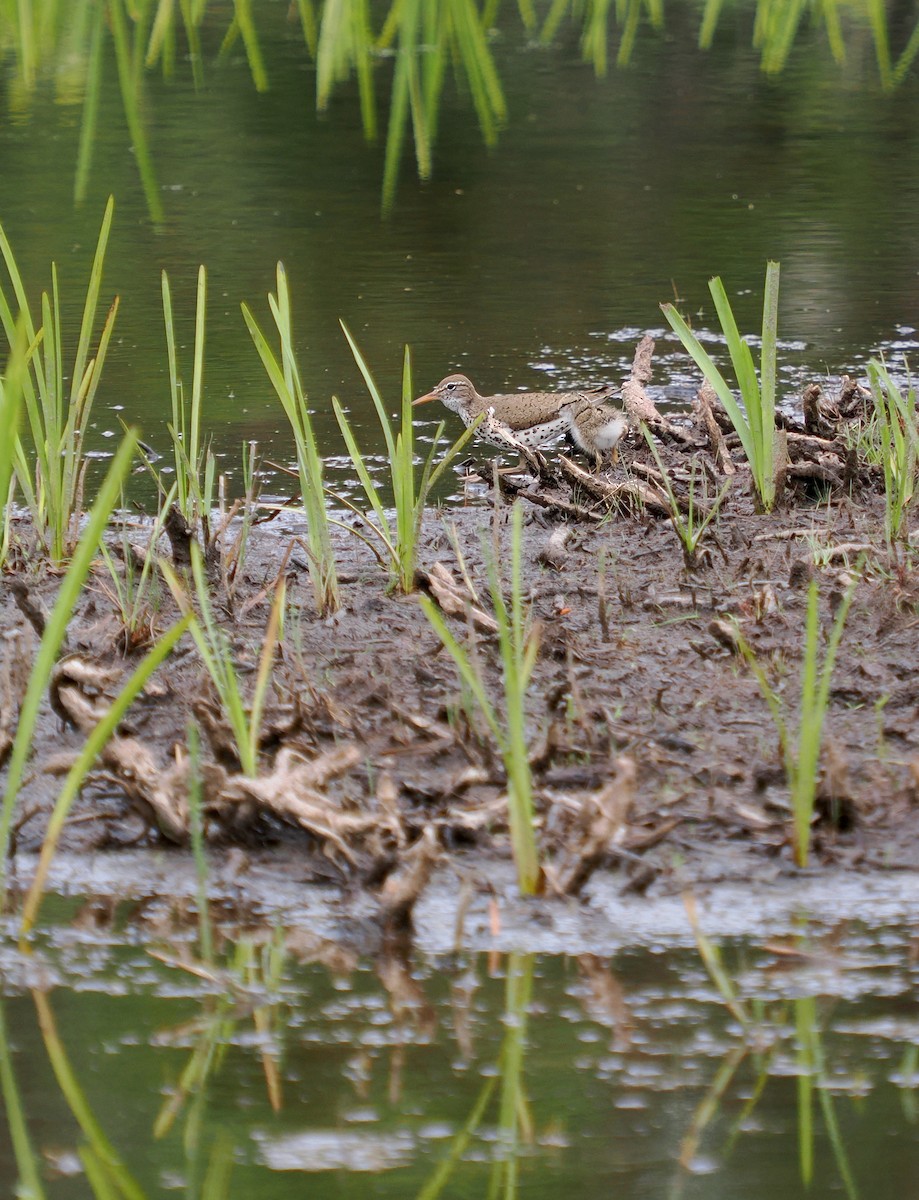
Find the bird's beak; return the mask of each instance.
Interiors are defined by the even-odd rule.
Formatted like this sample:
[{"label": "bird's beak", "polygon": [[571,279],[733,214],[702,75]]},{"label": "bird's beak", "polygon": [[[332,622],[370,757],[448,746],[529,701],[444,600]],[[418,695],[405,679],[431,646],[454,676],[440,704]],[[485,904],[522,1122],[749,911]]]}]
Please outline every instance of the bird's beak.
[{"label": "bird's beak", "polygon": [[415,406],[428,402],[434,401],[438,398],[436,393],[432,391],[416,399],[411,403]]}]

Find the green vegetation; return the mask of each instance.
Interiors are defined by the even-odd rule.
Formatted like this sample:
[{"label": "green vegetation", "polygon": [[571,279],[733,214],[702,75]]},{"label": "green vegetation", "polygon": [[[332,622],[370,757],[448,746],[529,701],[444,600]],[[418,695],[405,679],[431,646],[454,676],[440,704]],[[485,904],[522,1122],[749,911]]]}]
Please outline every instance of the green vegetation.
[{"label": "green vegetation", "polygon": [[[731,482],[725,484],[710,504],[704,490],[707,477],[695,458],[691,465],[691,472],[685,513],[678,499],[673,486],[673,482],[661,459],[653,439],[647,427],[643,425],[642,432],[653,456],[663,481],[672,523],[683,548],[684,558],[687,568],[691,569],[697,565],[699,546],[704,533],[716,516],[731,487]],[[702,511],[700,515],[696,490],[699,485],[703,488]]]},{"label": "green vegetation", "polygon": [[807,866],[810,844],[810,830],[816,799],[823,728],[829,701],[829,689],[836,656],[851,603],[860,577],[856,574],[838,607],[828,640],[822,666],[818,669],[818,648],[821,638],[819,615],[819,586],[813,579],[809,587],[801,666],[797,737],[790,732],[785,700],[770,682],[765,669],[748,643],[738,631],[738,644],[745,659],[752,670],[776,727],[790,795],[793,817],[793,836],[795,860],[799,867]]},{"label": "green vegetation", "polygon": [[[797,1122],[799,1173],[803,1187],[809,1191],[815,1180],[816,1124],[814,1118],[814,1098],[816,1092],[833,1158],[844,1191],[849,1200],[856,1200],[859,1194],[834,1104],[832,1074],[827,1065],[822,1027],[825,1020],[816,997],[809,995],[768,1003],[743,997],[718,947],[702,932],[693,895],[688,892],[683,898],[701,960],[724,1005],[741,1028],[735,1044],[729,1048],[696,1110],[682,1142],[679,1160],[685,1170],[696,1160],[704,1133],[722,1113],[723,1101],[743,1062],[750,1060],[754,1070],[753,1080],[743,1086],[747,1100],[731,1121],[731,1130],[721,1154],[728,1158],[759,1106],[773,1073],[772,1064],[793,1031],[793,1045],[788,1047],[790,1060],[794,1062],[797,1093]],[[806,963],[814,954],[807,937],[798,936],[789,952]],[[670,1195],[679,1196],[682,1190],[676,1187]],[[734,971],[737,978],[746,971]]]},{"label": "green vegetation", "polygon": [[[418,478],[416,467],[412,408],[413,394],[410,357],[407,346],[404,353],[401,403],[398,426],[391,420],[369,368],[348,329],[342,324],[344,332],[373,402],[386,448],[392,490],[395,500],[395,525],[390,520],[340,401],[333,396],[332,404],[350,456],[367,499],[376,518],[376,523],[368,520],[369,527],[385,548],[394,582],[403,593],[414,590],[418,540],[425,509],[431,491],[449,466],[474,435],[477,424],[470,427],[437,460],[436,456],[444,428],[443,421],[439,424]],[[349,500],[337,497],[346,506],[359,512]]]},{"label": "green vegetation", "polygon": [[868,376],[876,411],[878,436],[881,450],[880,458],[884,473],[885,495],[885,530],[888,543],[891,547],[902,535],[905,518],[914,496],[919,458],[919,434],[916,423],[916,391],[912,385],[908,386],[905,396],[890,375],[883,361],[871,360],[868,365]]},{"label": "green vegetation", "polygon": [[129,708],[157,669],[170,654],[188,626],[187,618],[176,623],[145,655],[138,666],[121,688],[109,708],[94,727],[83,748],[67,775],[55,801],[32,883],[24,903],[21,929],[24,936],[32,929],[38,914],[48,873],[69,813],[89,772],[95,764],[101,751],[114,734]]},{"label": "green vegetation", "polygon": [[290,300],[286,271],[280,261],[277,265],[277,296],[269,294],[269,305],[281,345],[281,362],[276,356],[249,308],[243,303],[242,312],[250,334],[284,411],[294,436],[300,491],[306,517],[310,575],[317,607],[322,614],[334,613],[340,607],[341,601],[323,483],[323,460],[316,443],[306,396],[294,352]]},{"label": "green vegetation", "polygon": [[8,766],[6,786],[0,811],[0,903],[5,895],[7,858],[13,814],[33,740],[41,700],[66,636],[69,621],[98,551],[98,547],[122,490],[135,448],[135,438],[130,433],[124,440],[110,465],[59,589],[55,604],[49,617],[30,676],[27,691],[21,706]]},{"label": "green vegetation", "polygon": [[195,615],[188,595],[172,567],[164,561],[160,566],[178,607],[186,618],[203,663],[214,686],[233,735],[236,753],[243,773],[250,778],[257,778],[261,722],[275,653],[280,639],[286,592],[283,577],[277,584],[257,670],[251,705],[246,704],[232,646],[214,613],[200,547],[192,542],[191,550],[194,591],[201,617]]},{"label": "green vegetation", "polygon": [[6,234],[0,226],[0,248],[12,289],[12,298],[0,287],[0,320],[12,354],[24,334],[29,350],[18,359],[13,380],[16,393],[22,392],[30,444],[27,452],[20,437],[15,443],[15,465],[17,484],[31,513],[34,531],[54,564],[64,564],[76,540],[86,474],[85,439],[118,307],[117,297],[106,318],[93,356],[90,350],[100,291],[105,253],[115,204],[110,197],[105,212],[87,287],[77,349],[69,374],[70,386],[66,388],[60,299],[56,266],[52,264],[52,293],[42,293],[40,323],[33,319],[22,278]]},{"label": "green vegetation", "polygon": [[[434,149],[444,88],[454,74],[472,102],[486,147],[493,145],[508,116],[491,35],[515,31],[544,47],[563,41],[569,27],[579,32],[582,56],[598,77],[606,76],[611,45],[620,68],[631,63],[642,27],[672,35],[665,0],[592,0],[517,0],[518,22],[494,0],[391,0],[388,5],[371,5],[368,0],[301,0],[290,6],[291,20],[299,24],[305,54],[315,62],[317,110],[327,110],[335,90],[355,75],[365,138],[373,142],[382,123],[377,112],[378,94],[389,95],[382,193],[384,211],[393,204],[406,139],[410,131],[418,176],[425,180],[433,174]],[[270,89],[272,66],[263,44],[270,15],[248,0],[221,8],[200,0],[135,4],[122,0],[61,5],[55,0],[20,0],[0,7],[0,54],[14,58],[17,91],[30,95],[49,64],[57,68],[65,91],[83,102],[74,190],[78,202],[85,200],[101,119],[112,119],[101,99],[107,90],[104,75],[114,57],[122,112],[152,222],[163,225],[165,212],[151,145],[147,72],[158,67],[168,81],[181,69],[189,70],[196,90],[203,91],[208,71],[226,62],[241,40],[254,89],[261,93]],[[767,75],[782,71],[805,25],[818,25],[840,67],[872,46],[881,87],[890,91],[908,79],[919,50],[919,20],[897,52],[892,48],[889,9],[877,0],[855,0],[844,6],[819,0],[755,0],[750,37]],[[704,49],[712,47],[721,24],[734,18],[736,8],[722,0],[706,0],[699,21],[698,45]],[[393,77],[381,86],[377,80],[391,61]],[[205,49],[219,42],[215,65]]]},{"label": "green vegetation", "polygon": [[741,337],[726,293],[720,278],[712,278],[709,286],[741,392],[743,408],[737,403],[729,384],[673,304],[662,304],[662,311],[723,405],[740,439],[751,469],[755,489],[764,510],[770,512],[776,500],[776,480],[782,466],[782,453],[775,453],[778,441],[775,422],[776,380],[776,352],[779,276],[779,263],[769,261],[766,274],[759,379],[749,346]]},{"label": "green vegetation", "polygon": [[202,438],[201,420],[202,414],[207,282],[206,271],[202,264],[198,273],[192,380],[190,403],[186,403],[186,391],[180,374],[176,346],[176,334],[169,281],[166,271],[162,272],[161,280],[172,416],[168,430],[172,441],[178,509],[187,521],[203,530],[206,545],[210,542],[210,518],[214,501],[215,462],[209,448]]},{"label": "green vegetation", "polygon": [[533,822],[533,788],[526,727],[528,686],[539,649],[539,628],[532,621],[524,604],[521,567],[522,509],[518,503],[513,508],[510,573],[510,604],[505,600],[498,565],[493,559],[490,569],[490,591],[498,628],[498,638],[502,668],[502,694],[500,706],[491,699],[483,665],[477,653],[462,646],[447,625],[439,609],[427,597],[421,596],[422,608],[438,636],[456,663],[463,683],[471,694],[499,748],[507,775],[509,817],[513,850],[521,895],[534,894],[539,888],[540,868]]}]

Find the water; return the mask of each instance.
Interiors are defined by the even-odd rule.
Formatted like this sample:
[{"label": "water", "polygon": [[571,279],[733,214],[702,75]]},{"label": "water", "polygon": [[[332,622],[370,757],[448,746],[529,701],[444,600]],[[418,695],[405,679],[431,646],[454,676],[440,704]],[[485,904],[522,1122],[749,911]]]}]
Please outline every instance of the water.
[{"label": "water", "polygon": [[[726,1197],[910,1195],[919,1167],[919,1033],[913,1000],[919,977],[911,928],[803,922],[783,937],[729,940],[720,957],[737,995],[730,1012],[687,932],[680,943],[627,947],[608,957],[483,953],[366,958],[303,931],[237,930],[214,968],[198,962],[189,934],[162,925],[152,945],[132,933],[139,913],[96,901],[57,910],[59,924],[26,961],[4,952],[3,1046],[9,1048],[6,1118],[21,1110],[31,1138],[31,1155],[49,1200],[94,1194],[81,1164],[101,1154],[130,1196],[201,1195],[206,1173],[222,1163],[230,1177],[220,1196],[468,1196],[551,1197],[559,1195]],[[6,1129],[0,1131],[0,1188],[12,1197],[18,1175]]]},{"label": "water", "polygon": [[[706,280],[723,276],[743,330],[757,330],[766,259],[782,262],[783,391],[793,399],[803,380],[860,368],[872,352],[915,350],[919,270],[913,228],[919,196],[915,72],[896,91],[883,92],[866,23],[851,23],[846,67],[834,63],[820,23],[801,29],[783,74],[767,78],[751,45],[752,14],[742,6],[723,15],[711,51],[696,49],[699,15],[693,5],[669,4],[663,34],[642,23],[629,66],[598,80],[581,57],[577,28],[567,22],[548,48],[525,36],[513,5],[505,6],[491,47],[509,113],[494,150],[484,147],[468,91],[448,76],[443,92],[431,182],[418,182],[408,138],[393,210],[381,220],[381,190],[391,59],[376,61],[380,142],[364,143],[356,83],[335,89],[327,114],[315,114],[315,71],[285,2],[258,5],[258,27],[271,87],[256,95],[241,46],[225,63],[215,63],[227,16],[216,12],[203,26],[204,84],[198,92],[181,53],[172,79],[148,72],[143,107],[164,223],[153,225],[128,135],[111,42],[104,42],[99,124],[86,200],[73,205],[82,97],[78,87],[63,88],[51,62],[25,92],[11,53],[6,62],[8,120],[0,130],[0,216],[33,288],[46,281],[51,257],[61,264],[66,306],[74,316],[106,196],[113,192],[118,206],[106,273],[106,291],[123,297],[118,329],[99,400],[95,435],[103,447],[119,432],[118,418],[141,423],[147,440],[165,449],[168,406],[159,271],[168,269],[187,343],[191,338],[196,266],[206,263],[210,278],[205,423],[232,468],[242,439],[257,438],[272,458],[291,459],[291,441],[241,320],[239,302],[249,302],[264,322],[278,258],[290,272],[300,362],[334,480],[348,476],[329,398],[337,393],[355,418],[366,451],[383,447],[365,391],[337,324],[343,318],[353,330],[393,406],[397,403],[403,343],[412,345],[418,393],[457,368],[468,373],[483,392],[621,379],[640,331],[664,331],[658,305],[677,294],[698,329],[714,324]],[[660,347],[656,397],[683,403],[694,382],[669,335]],[[437,413],[419,414],[421,433],[433,432]],[[891,23],[890,39],[897,50],[909,31]]]}]

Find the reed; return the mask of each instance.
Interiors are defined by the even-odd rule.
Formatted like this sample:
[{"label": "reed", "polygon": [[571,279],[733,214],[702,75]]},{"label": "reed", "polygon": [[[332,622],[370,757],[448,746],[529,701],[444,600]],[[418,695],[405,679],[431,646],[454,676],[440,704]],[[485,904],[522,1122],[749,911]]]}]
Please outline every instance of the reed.
[{"label": "reed", "polygon": [[715,276],[709,286],[739,386],[743,407],[739,404],[723,375],[672,303],[663,304],[661,308],[669,323],[716,393],[740,439],[751,470],[755,490],[762,508],[769,513],[775,504],[777,472],[781,470],[783,454],[776,452],[778,441],[775,422],[777,325],[780,264],[769,261],[766,272],[759,379],[748,342],[741,337],[721,279]]},{"label": "reed", "polygon": [[[404,593],[413,591],[419,537],[428,497],[443,474],[472,437],[477,426],[470,427],[449,447],[434,465],[445,424],[441,421],[437,427],[429,453],[421,465],[420,477],[416,470],[412,401],[413,395],[410,354],[406,346],[403,359],[402,395],[398,425],[391,419],[367,364],[347,327],[342,322],[342,328],[373,402],[386,447],[391,487],[395,502],[395,522],[390,519],[380,497],[379,488],[372,478],[351,426],[337,397],[333,397],[333,409],[360,482],[375,518],[375,522],[364,514],[372,533],[384,546],[395,585]],[[359,512],[350,501],[337,497],[346,506]]]},{"label": "reed", "polygon": [[875,407],[885,487],[885,533],[888,545],[892,547],[902,534],[905,520],[915,493],[919,455],[919,435],[916,424],[916,391],[910,382],[904,394],[892,378],[885,363],[874,359],[869,362],[867,371]]},{"label": "reed", "polygon": [[324,465],[316,442],[306,396],[293,347],[291,307],[286,271],[281,261],[277,265],[277,295],[268,294],[269,306],[280,342],[280,361],[247,305],[242,304],[242,313],[260,358],[281,404],[294,436],[301,496],[307,523],[307,539],[310,575],[317,607],[322,614],[330,614],[340,609],[341,599],[323,482]]},{"label": "reed", "polygon": [[802,652],[797,730],[796,736],[791,732],[784,698],[771,684],[764,668],[746,639],[738,632],[737,643],[757,682],[775,724],[791,799],[794,855],[797,866],[807,866],[810,846],[810,832],[816,797],[823,729],[829,701],[829,689],[836,656],[850,607],[860,576],[856,575],[847,589],[838,609],[827,643],[822,665],[818,666],[818,649],[821,638],[819,616],[819,588],[816,580],[812,580],[809,589]]},{"label": "reed", "polygon": [[154,519],[139,567],[134,548],[122,526],[118,548],[119,566],[115,556],[103,540],[98,549],[108,577],[99,586],[115,608],[122,625],[120,638],[125,654],[152,642],[154,615],[158,605],[160,590],[159,576],[155,568],[157,543],[163,531],[164,522],[175,493],[174,483]]},{"label": "reed", "polygon": [[176,346],[176,331],[169,280],[166,271],[162,272],[161,283],[172,418],[168,427],[173,449],[177,503],[182,514],[189,523],[202,529],[206,546],[211,541],[210,524],[213,507],[216,467],[210,447],[202,437],[202,412],[207,296],[207,276],[205,267],[201,265],[198,270],[191,389],[189,398],[181,375]]},{"label": "reed", "polygon": [[521,566],[522,516],[520,505],[516,504],[512,511],[510,568],[510,603],[504,599],[497,563],[492,562],[489,583],[496,621],[502,669],[502,691],[500,705],[492,700],[480,660],[456,640],[440,611],[428,597],[419,598],[424,613],[457,666],[462,681],[472,697],[500,751],[507,775],[509,818],[513,851],[521,894],[530,895],[538,890],[541,874],[534,828],[532,772],[530,768],[526,727],[528,686],[539,650],[539,626],[533,623],[524,603]]},{"label": "reed", "polygon": [[27,368],[27,349],[22,328],[15,338],[4,376],[0,377],[0,502],[2,506],[2,530],[0,534],[0,568],[5,564],[9,548],[14,484],[14,458],[22,407],[23,376]]},{"label": "reed", "polygon": [[91,348],[107,244],[115,205],[111,197],[107,204],[87,284],[77,349],[69,371],[70,385],[66,387],[60,298],[56,266],[52,264],[51,291],[42,294],[40,324],[33,318],[20,272],[7,236],[0,226],[0,249],[10,281],[12,298],[0,287],[0,318],[11,352],[24,329],[28,364],[16,382],[22,393],[30,454],[23,444],[24,430],[14,444],[14,462],[18,485],[32,516],[34,528],[54,564],[63,565],[76,540],[86,474],[85,439],[118,308],[117,296],[103,324],[94,355]]}]

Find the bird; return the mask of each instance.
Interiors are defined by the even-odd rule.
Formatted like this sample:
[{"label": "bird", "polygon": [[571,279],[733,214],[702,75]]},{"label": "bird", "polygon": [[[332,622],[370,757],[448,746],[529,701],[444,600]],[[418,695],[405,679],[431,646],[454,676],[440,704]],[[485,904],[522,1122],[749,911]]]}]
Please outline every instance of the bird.
[{"label": "bird", "polygon": [[467,377],[461,374],[452,374],[444,378],[429,392],[413,401],[414,405],[440,400],[448,410],[457,413],[468,428],[481,414],[486,414],[476,433],[481,439],[503,449],[535,448],[567,434],[577,447],[593,459],[596,467],[601,466],[605,452],[613,455],[628,424],[623,412],[607,402],[614,390],[611,386],[560,392],[527,392],[481,396]]}]

